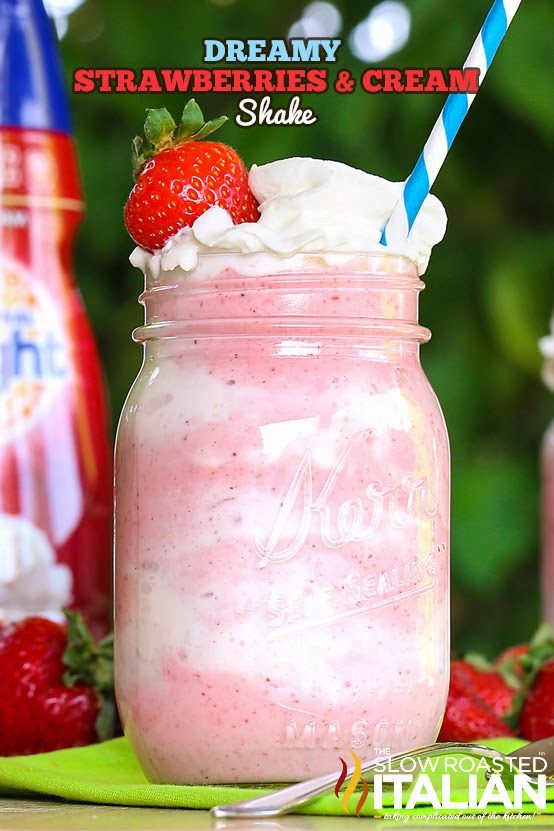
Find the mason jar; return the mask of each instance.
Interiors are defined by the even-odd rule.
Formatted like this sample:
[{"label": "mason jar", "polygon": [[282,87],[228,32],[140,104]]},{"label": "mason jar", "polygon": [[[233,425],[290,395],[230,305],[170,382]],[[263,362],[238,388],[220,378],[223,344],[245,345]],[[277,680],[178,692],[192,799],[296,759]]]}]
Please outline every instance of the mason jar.
[{"label": "mason jar", "polygon": [[546,431],[542,443],[541,461],[542,481],[542,543],[541,584],[543,618],[554,627],[554,422],[552,422]]},{"label": "mason jar", "polygon": [[[552,421],[543,437],[541,447],[541,585],[542,613],[544,620],[554,626],[554,421]],[[550,391],[554,393],[554,315],[550,323],[550,334],[540,339],[539,346],[543,358],[542,379],[545,385]]]},{"label": "mason jar", "polygon": [[420,365],[419,348],[431,334],[418,324],[418,292],[424,287],[411,260],[390,254],[307,254],[284,258],[262,272],[260,255],[204,255],[192,273],[176,270],[149,277],[142,298],[146,322],[133,335],[144,346],[144,362],[123,409],[118,430],[116,456],[116,680],[118,702],[125,731],[149,779],[167,783],[294,781],[334,770],[350,748],[363,757],[406,751],[436,740],[447,696],[449,648],[449,448],[441,407]]}]

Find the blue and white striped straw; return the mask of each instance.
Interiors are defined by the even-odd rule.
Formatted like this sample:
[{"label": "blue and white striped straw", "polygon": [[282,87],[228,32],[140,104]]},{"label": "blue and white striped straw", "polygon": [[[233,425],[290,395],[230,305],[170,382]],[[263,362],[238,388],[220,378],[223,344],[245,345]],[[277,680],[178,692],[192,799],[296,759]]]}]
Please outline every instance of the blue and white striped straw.
[{"label": "blue and white striped straw", "polygon": [[[450,93],[412,172],[405,183],[402,196],[392,213],[382,233],[381,244],[396,245],[405,241],[427,195],[439,172],[458,131],[476,95],[467,93]],[[481,84],[488,69],[522,0],[495,0],[464,64],[464,68],[479,67]]]}]

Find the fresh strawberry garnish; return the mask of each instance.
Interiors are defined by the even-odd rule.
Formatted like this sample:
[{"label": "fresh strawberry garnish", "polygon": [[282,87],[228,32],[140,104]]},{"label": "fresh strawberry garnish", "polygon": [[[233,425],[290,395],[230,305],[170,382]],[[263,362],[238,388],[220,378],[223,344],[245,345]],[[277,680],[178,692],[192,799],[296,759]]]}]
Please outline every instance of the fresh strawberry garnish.
[{"label": "fresh strawberry garnish", "polygon": [[112,638],[107,638],[96,647],[81,618],[68,612],[68,628],[43,618],[31,617],[0,630],[0,755],[23,755],[88,744],[114,734],[116,720],[113,697]]},{"label": "fresh strawberry garnish", "polygon": [[554,735],[554,659],[549,659],[537,673],[527,695],[521,711],[519,726],[519,732],[521,736],[531,741],[548,738]]},{"label": "fresh strawberry garnish", "polygon": [[258,203],[248,185],[248,172],[243,162],[234,149],[224,144],[202,140],[221,126],[227,119],[223,117],[205,123],[201,110],[193,99],[185,106],[179,127],[165,108],[148,110],[144,129],[146,141],[137,136],[133,142],[133,167],[136,183],[131,192],[124,209],[125,224],[130,235],[139,246],[149,251],[161,248],[167,240],[181,229],[192,225],[199,216],[215,205],[227,210],[234,223],[255,222],[259,218]]},{"label": "fresh strawberry garnish", "polygon": [[502,715],[510,709],[515,693],[503,680],[500,676],[493,672],[480,670],[466,661],[458,660],[451,663],[451,676],[446,710],[439,736],[439,741],[468,742],[498,736],[509,736],[514,734],[502,719]]},{"label": "fresh strawberry garnish", "polygon": [[492,664],[480,655],[468,653],[463,660],[453,660],[451,664],[451,678],[446,711],[439,738],[443,741],[470,741],[497,736],[520,735],[532,741],[554,736],[554,632],[548,624],[543,624],[528,644],[521,644],[504,650]]}]

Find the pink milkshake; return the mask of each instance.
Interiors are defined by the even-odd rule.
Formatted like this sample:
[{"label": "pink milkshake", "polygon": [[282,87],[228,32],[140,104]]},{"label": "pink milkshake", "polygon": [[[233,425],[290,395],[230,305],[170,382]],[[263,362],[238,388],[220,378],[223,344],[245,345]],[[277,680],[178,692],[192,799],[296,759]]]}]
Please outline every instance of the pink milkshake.
[{"label": "pink milkshake", "polygon": [[[542,596],[542,607],[544,619],[554,626],[554,422],[552,422],[544,435],[541,454],[542,488],[542,576],[541,582]],[[541,339],[540,346],[544,358],[543,373],[543,381],[554,392],[554,317],[551,324],[551,335]]]},{"label": "pink milkshake", "polygon": [[349,748],[366,757],[407,750],[434,740],[440,727],[448,685],[449,615],[449,443],[440,407],[419,362],[419,347],[431,334],[418,324],[418,293],[431,246],[443,236],[445,220],[441,205],[431,196],[407,249],[394,254],[379,250],[380,229],[401,187],[335,163],[293,158],[252,170],[249,182],[262,206],[260,222],[235,226],[215,207],[158,253],[134,252],[133,261],[144,269],[146,323],[134,335],[145,346],[145,361],[125,404],[118,431],[116,469],[116,651],[118,700],[126,733],[151,781],[179,783],[293,781],[335,769]]}]

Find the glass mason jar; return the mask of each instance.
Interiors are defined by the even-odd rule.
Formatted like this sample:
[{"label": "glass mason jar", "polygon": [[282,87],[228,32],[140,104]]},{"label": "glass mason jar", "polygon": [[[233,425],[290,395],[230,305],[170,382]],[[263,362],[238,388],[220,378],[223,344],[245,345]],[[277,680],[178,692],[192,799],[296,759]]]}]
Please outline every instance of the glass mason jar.
[{"label": "glass mason jar", "polygon": [[116,476],[116,669],[118,701],[126,732],[149,779],[173,783],[293,781],[338,768],[338,757],[350,748],[363,757],[409,750],[436,739],[447,695],[449,642],[449,454],[447,434],[440,406],[419,362],[419,347],[431,334],[418,324],[418,293],[423,287],[410,260],[390,254],[304,255],[283,259],[277,273],[255,274],[260,255],[202,255],[194,273],[172,272],[148,283],[142,298],[147,322],[134,335],[144,346],[144,362],[123,409],[117,437]]},{"label": "glass mason jar", "polygon": [[554,626],[554,422],[552,422],[544,435],[541,454],[542,484],[542,570],[541,579],[542,609],[544,619]]}]

